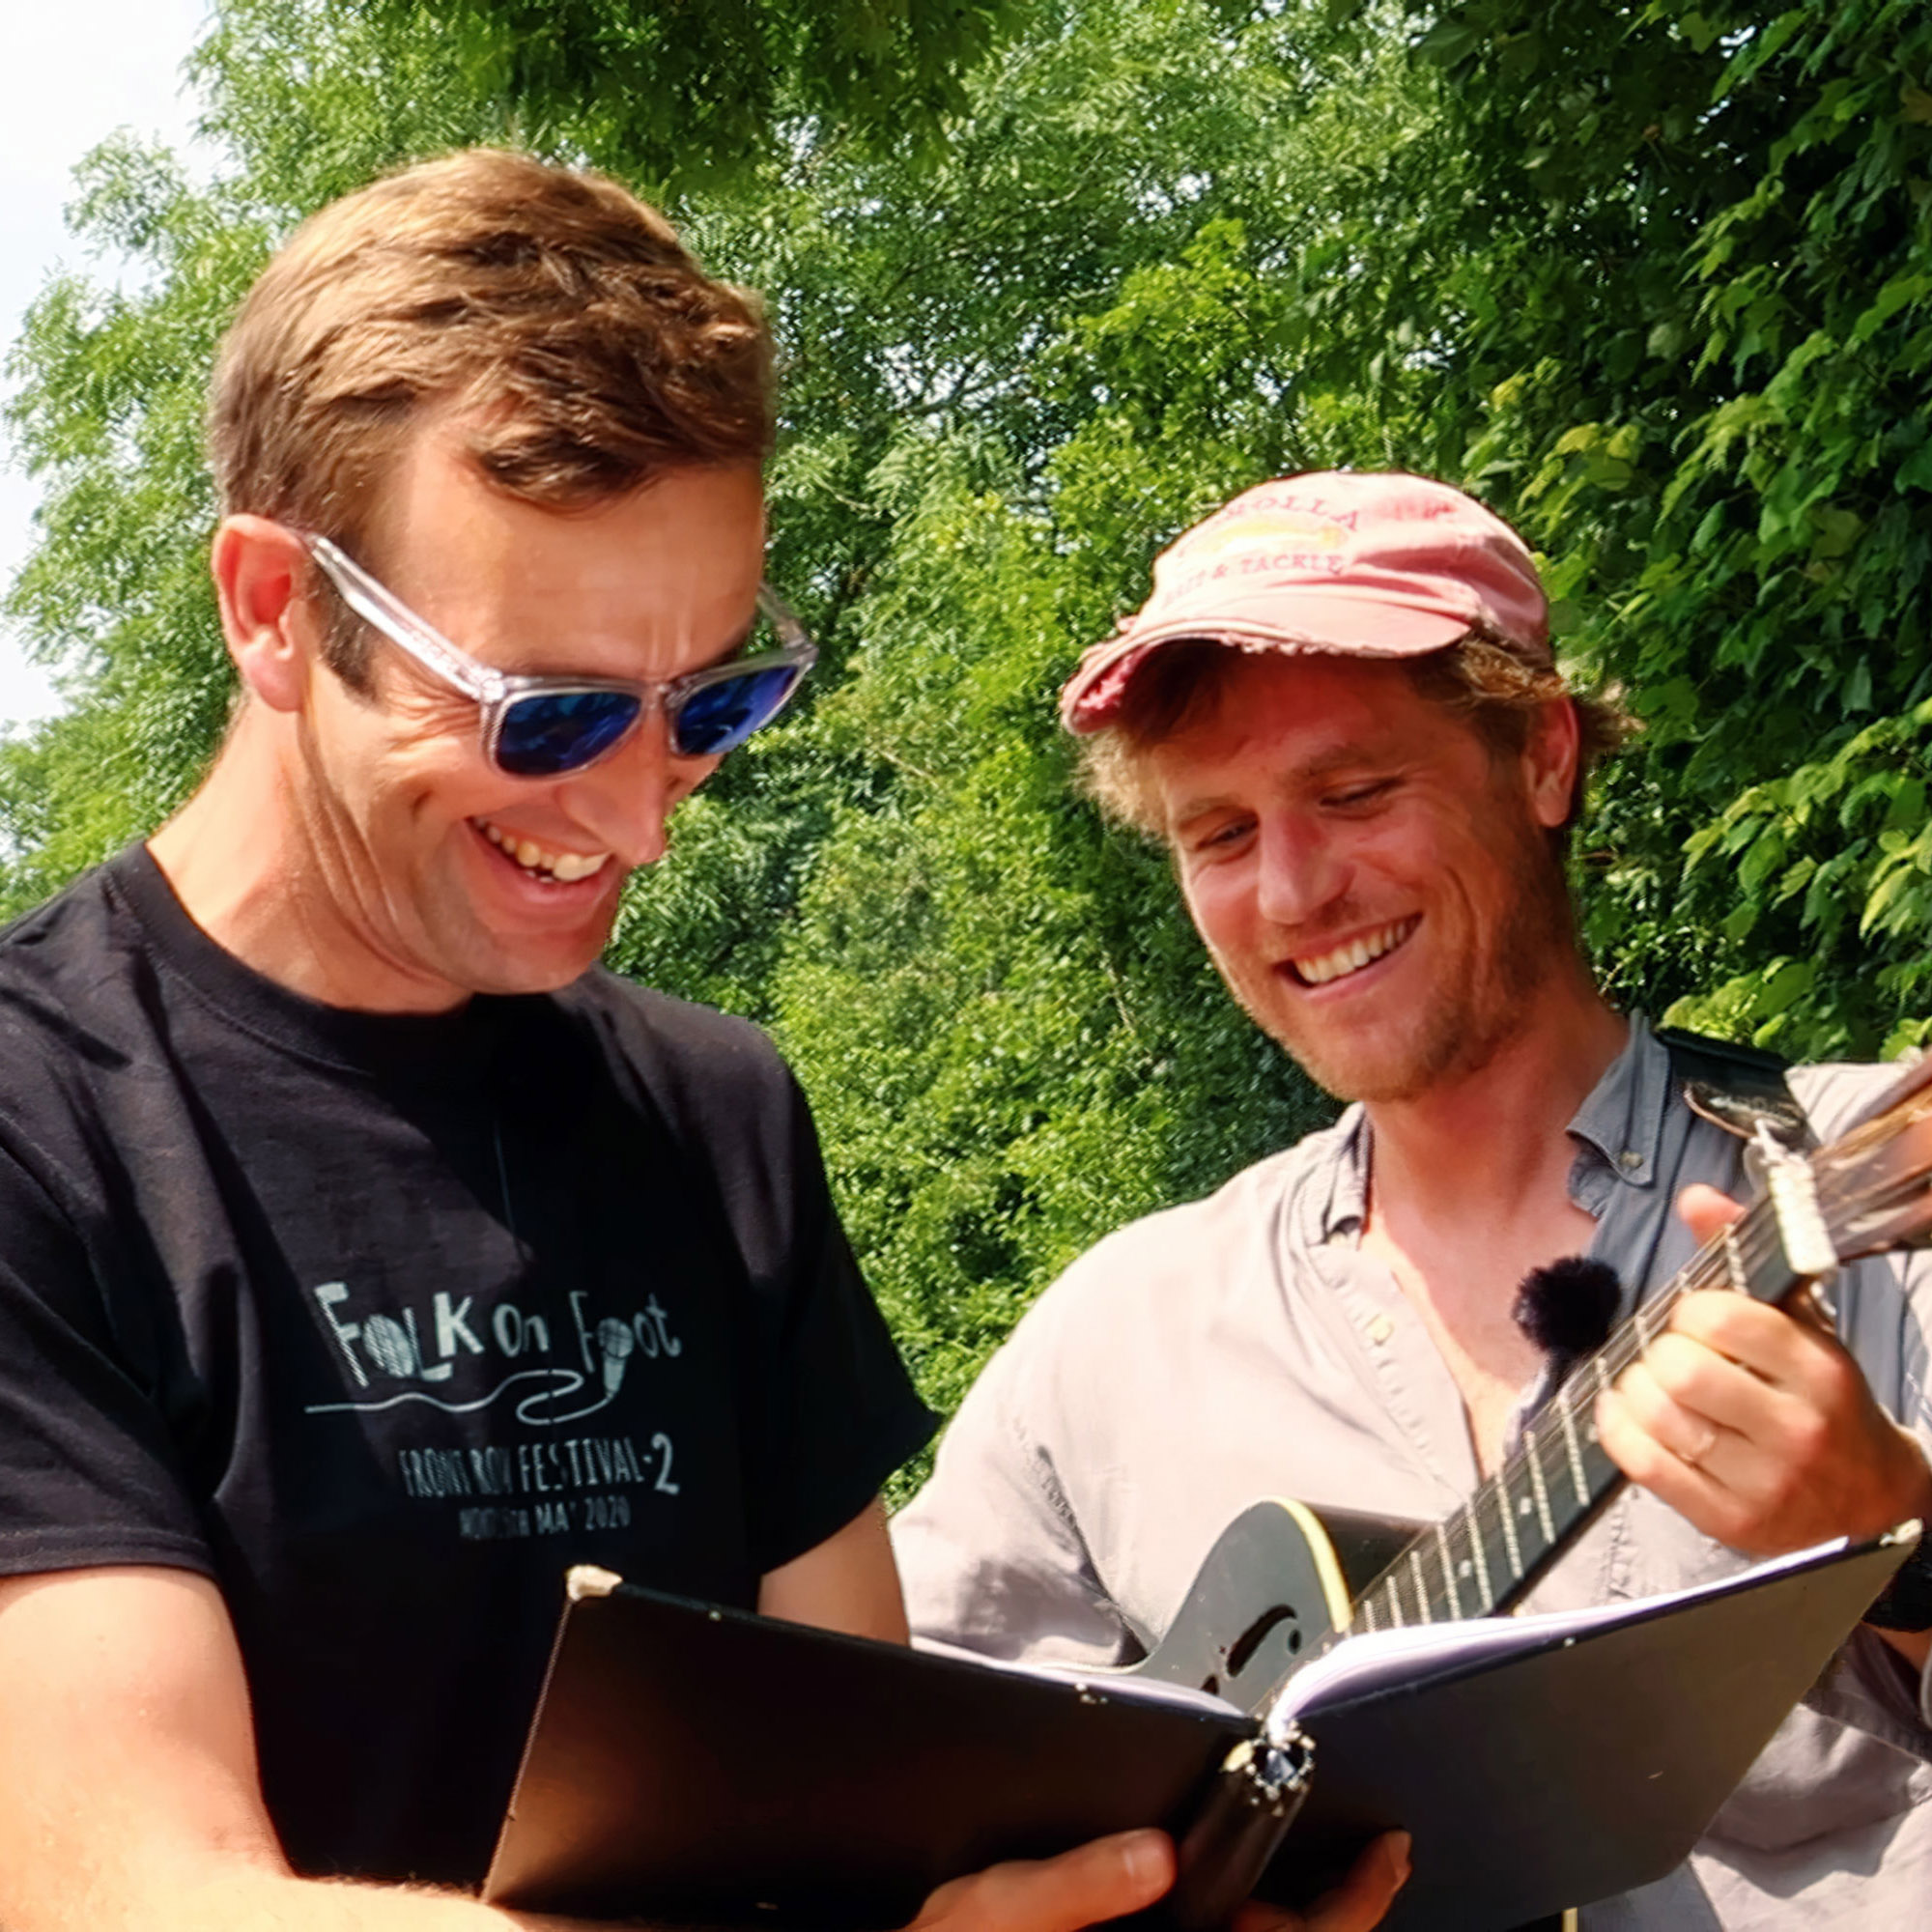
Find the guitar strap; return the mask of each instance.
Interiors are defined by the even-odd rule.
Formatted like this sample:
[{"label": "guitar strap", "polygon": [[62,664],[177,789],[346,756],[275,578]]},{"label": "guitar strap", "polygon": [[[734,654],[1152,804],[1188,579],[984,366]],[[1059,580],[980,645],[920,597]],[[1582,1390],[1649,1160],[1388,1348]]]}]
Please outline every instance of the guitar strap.
[{"label": "guitar strap", "polygon": [[1673,1074],[1693,1113],[1742,1139],[1752,1140],[1761,1124],[1789,1151],[1807,1152],[1817,1145],[1816,1138],[1785,1077],[1788,1063],[1775,1053],[1673,1028],[1660,1028],[1655,1036],[1668,1050]]},{"label": "guitar strap", "polygon": [[[1655,1034],[1669,1055],[1671,1079],[1693,1113],[1746,1143],[1743,1168],[1759,1189],[1766,1184],[1760,1127],[1789,1152],[1806,1152],[1817,1144],[1810,1125],[1784,1077],[1786,1063],[1774,1053],[1663,1027]],[[1620,1278],[1605,1263],[1576,1257],[1529,1271],[1520,1286],[1514,1314],[1519,1326],[1546,1352],[1546,1371],[1525,1417],[1533,1417],[1577,1361],[1606,1339],[1615,1313]],[[1661,1228],[1640,1256],[1634,1257],[1631,1272],[1639,1283],[1646,1278]]]}]

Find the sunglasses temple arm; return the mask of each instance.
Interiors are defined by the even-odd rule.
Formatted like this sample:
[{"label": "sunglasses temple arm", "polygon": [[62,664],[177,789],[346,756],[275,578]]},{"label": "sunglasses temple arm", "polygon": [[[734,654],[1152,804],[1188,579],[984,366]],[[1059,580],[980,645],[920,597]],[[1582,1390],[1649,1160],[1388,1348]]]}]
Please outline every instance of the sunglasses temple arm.
[{"label": "sunglasses temple arm", "polygon": [[310,538],[308,546],[350,608],[430,671],[480,704],[491,704],[504,696],[501,681],[474,663],[327,539]]},{"label": "sunglasses temple arm", "polygon": [[789,607],[767,582],[761,582],[757,594],[758,605],[770,622],[781,644],[790,649],[801,649],[810,652],[810,662],[816,658],[816,646],[802,622]]}]

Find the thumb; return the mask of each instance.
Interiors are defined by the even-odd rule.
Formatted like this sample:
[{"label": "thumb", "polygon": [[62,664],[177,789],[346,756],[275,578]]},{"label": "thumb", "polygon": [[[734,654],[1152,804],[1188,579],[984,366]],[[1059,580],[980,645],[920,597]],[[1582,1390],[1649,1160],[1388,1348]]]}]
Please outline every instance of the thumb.
[{"label": "thumb", "polygon": [[1096,1840],[1049,1861],[1008,1862],[952,1882],[934,1892],[907,1932],[1072,1932],[1147,1907],[1168,1889],[1174,1875],[1173,1846],[1163,1833],[1140,1830]]},{"label": "thumb", "polygon": [[1745,1210],[1743,1206],[1714,1187],[1701,1183],[1694,1183],[1686,1187],[1678,1194],[1676,1203],[1678,1213],[1700,1244],[1707,1242],[1743,1216]]}]

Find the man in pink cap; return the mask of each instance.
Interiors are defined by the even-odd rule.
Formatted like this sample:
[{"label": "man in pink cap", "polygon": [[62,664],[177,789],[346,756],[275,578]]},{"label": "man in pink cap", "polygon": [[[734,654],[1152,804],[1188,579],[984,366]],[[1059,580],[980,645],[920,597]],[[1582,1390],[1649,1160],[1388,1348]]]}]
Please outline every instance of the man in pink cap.
[{"label": "man in pink cap", "polygon": [[[1134,1223],[1080,1259],[1026,1317],[959,1410],[929,1484],[895,1530],[915,1628],[997,1654],[1124,1661],[1159,1639],[1221,1526],[1261,1495],[1431,1522],[1494,1469],[1555,1379],[1545,1345],[1580,1316],[1562,1296],[1600,1293],[1599,1321],[1631,1312],[1735,1211],[1745,1144],[1684,1102],[1687,1072],[1776,1114],[1795,1100],[1825,1140],[1896,1069],[1764,1067],[1755,1056],[1659,1035],[1601,996],[1577,941],[1562,856],[1590,765],[1619,735],[1615,707],[1570,692],[1550,657],[1546,600],[1528,549],[1503,522],[1453,488],[1413,476],[1324,473],[1263,484],[1182,535],[1158,560],[1148,604],[1083,658],[1062,699],[1102,807],[1167,844],[1190,913],[1230,989],[1252,1018],[1348,1107],[1336,1124],[1234,1177],[1215,1196]],[[1742,1294],[1693,1294],[1597,1411],[1601,1445],[1633,1482],[1536,1586],[1537,1608],[1650,1595],[1826,1539],[1932,1516],[1926,1376],[1932,1264],[1917,1257],[1860,1262],[1836,1277],[1837,1337]],[[1932,1876],[1931,1573],[1915,1557],[1677,1874],[1584,1913],[1585,1925],[1650,1928],[1915,1922]],[[1529,1323],[1514,1313],[1526,1276],[1544,1284]]]}]

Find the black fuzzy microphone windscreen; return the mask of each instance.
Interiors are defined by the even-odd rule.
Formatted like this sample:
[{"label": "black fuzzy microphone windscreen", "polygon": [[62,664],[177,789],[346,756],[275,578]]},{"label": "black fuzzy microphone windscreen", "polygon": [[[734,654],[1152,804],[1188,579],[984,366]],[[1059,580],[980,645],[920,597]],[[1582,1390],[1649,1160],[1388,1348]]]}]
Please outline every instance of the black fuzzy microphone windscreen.
[{"label": "black fuzzy microphone windscreen", "polygon": [[1529,1271],[1519,1286],[1512,1317],[1526,1337],[1547,1353],[1571,1362],[1603,1345],[1608,1335],[1622,1295],[1618,1273],[1605,1262],[1582,1256],[1569,1256]]}]

